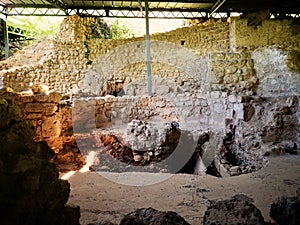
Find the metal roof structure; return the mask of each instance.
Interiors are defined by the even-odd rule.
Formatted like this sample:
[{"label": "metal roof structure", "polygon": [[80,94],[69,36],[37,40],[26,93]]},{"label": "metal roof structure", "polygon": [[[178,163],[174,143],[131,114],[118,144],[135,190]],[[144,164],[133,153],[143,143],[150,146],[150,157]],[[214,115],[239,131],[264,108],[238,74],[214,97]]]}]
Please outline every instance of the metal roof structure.
[{"label": "metal roof structure", "polygon": [[[300,0],[149,0],[149,18],[186,18],[209,17],[218,13],[217,16],[222,17],[226,17],[234,12],[240,13],[267,10],[272,14],[300,14]],[[76,14],[105,17],[144,17],[143,11],[145,7],[145,0],[58,0],[0,0],[0,13],[1,13],[7,16],[24,15],[36,15],[63,16]]]}]

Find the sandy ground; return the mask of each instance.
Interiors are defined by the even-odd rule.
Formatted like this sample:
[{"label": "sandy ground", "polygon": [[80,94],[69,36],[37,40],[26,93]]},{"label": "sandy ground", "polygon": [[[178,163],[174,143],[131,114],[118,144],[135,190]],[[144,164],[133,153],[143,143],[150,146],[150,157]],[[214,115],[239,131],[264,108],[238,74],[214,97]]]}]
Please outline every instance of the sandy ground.
[{"label": "sandy ground", "polygon": [[[246,194],[254,199],[254,203],[261,211],[266,221],[271,221],[269,214],[270,206],[273,200],[280,196],[294,196],[298,187],[300,187],[300,155],[287,155],[283,156],[269,157],[270,162],[267,167],[254,173],[234,177],[220,178],[207,175],[202,176],[183,174],[170,175],[170,174],[129,173],[115,174],[103,174],[109,176],[119,182],[114,182],[95,172],[90,172],[84,173],[76,172],[69,180],[71,187],[71,191],[69,203],[79,205],[81,209],[81,216],[80,223],[83,225],[107,220],[115,223],[119,223],[123,215],[142,207],[152,207],[158,210],[168,211],[169,210],[177,212],[187,220],[191,225],[201,225],[203,216],[210,200],[225,199],[239,193]],[[148,186],[149,182],[155,183]],[[121,184],[123,181],[126,185]]]}]

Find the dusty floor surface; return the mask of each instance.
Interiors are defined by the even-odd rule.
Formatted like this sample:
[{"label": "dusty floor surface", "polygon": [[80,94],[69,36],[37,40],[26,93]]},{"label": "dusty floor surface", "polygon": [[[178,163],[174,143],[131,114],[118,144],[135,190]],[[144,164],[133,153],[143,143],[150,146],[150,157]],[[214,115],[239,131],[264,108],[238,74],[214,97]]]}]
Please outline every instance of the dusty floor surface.
[{"label": "dusty floor surface", "polygon": [[[119,223],[123,215],[143,207],[152,207],[156,209],[165,211],[169,210],[177,212],[187,220],[191,225],[201,225],[203,216],[210,200],[223,199],[229,198],[238,193],[242,193],[246,194],[254,199],[254,203],[261,211],[266,221],[270,221],[269,212],[271,202],[279,196],[294,196],[297,188],[300,186],[300,155],[287,155],[283,156],[269,157],[270,162],[267,167],[254,173],[234,177],[222,178],[213,177],[208,175],[202,176],[183,174],[172,175],[168,179],[164,180],[164,174],[151,174],[147,173],[139,174],[134,173],[110,174],[116,179],[121,181],[118,183],[113,182],[94,172],[81,173],[77,172],[69,179],[71,186],[71,191],[69,203],[79,205],[81,209],[81,216],[80,223],[84,225],[105,220],[110,221],[115,223]],[[140,186],[126,185],[119,184],[122,180],[129,184],[133,184],[139,181]],[[147,185],[141,185],[150,180],[157,184]],[[165,181],[157,183],[161,179]]]}]

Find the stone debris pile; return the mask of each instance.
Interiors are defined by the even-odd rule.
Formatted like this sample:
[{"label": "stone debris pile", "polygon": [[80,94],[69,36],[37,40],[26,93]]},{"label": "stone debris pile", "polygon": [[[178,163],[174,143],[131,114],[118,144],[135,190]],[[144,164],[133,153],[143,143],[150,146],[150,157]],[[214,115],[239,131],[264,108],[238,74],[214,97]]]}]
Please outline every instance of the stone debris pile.
[{"label": "stone debris pile", "polygon": [[139,120],[132,120],[128,125],[126,130],[126,134],[124,140],[133,151],[134,159],[135,162],[139,162],[143,164],[142,161],[146,162],[151,160],[152,162],[164,160],[167,157],[173,152],[177,145],[179,140],[180,134],[179,124],[175,121],[167,123],[168,122],[160,123],[155,123],[147,122]]}]

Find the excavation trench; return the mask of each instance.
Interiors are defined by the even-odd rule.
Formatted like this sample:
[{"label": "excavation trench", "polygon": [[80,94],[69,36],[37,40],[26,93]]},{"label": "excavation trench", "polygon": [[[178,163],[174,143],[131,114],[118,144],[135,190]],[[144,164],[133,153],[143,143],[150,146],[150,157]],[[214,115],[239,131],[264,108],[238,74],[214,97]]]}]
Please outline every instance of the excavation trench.
[{"label": "excavation trench", "polygon": [[[90,163],[90,169],[97,172],[139,172],[162,173],[183,173],[199,175],[203,175],[207,174],[220,177],[223,176],[234,176],[255,171],[267,165],[267,161],[263,161],[264,158],[256,157],[236,148],[233,137],[229,140],[228,134],[224,136],[207,131],[196,130],[192,131],[184,130],[180,129],[180,124],[174,121],[168,122],[148,122],[136,119],[129,122],[126,127],[94,129],[89,133],[76,133],[75,137],[78,147],[82,153],[86,157],[92,152],[94,157]],[[210,136],[218,136],[210,139]]]}]

